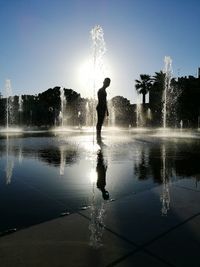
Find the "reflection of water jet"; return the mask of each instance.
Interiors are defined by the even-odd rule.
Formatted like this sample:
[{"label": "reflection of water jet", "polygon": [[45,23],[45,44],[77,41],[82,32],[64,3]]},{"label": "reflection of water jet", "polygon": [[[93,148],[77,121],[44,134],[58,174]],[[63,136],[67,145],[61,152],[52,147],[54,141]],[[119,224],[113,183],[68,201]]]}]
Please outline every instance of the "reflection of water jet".
[{"label": "reflection of water jet", "polygon": [[11,150],[10,145],[9,137],[7,134],[6,139],[6,165],[5,169],[6,175],[6,184],[10,184],[11,183],[12,173],[13,175],[14,162],[11,156],[10,155],[10,148]]},{"label": "reflection of water jet", "polygon": [[62,146],[60,149],[60,175],[63,176],[64,175],[65,167],[66,153],[64,148]]},{"label": "reflection of water jet", "polygon": [[169,187],[169,183],[168,181],[169,177],[167,176],[166,163],[166,149],[164,144],[163,143],[162,150],[162,180],[163,188],[162,193],[160,198],[162,203],[162,210],[161,208],[162,215],[166,216],[170,208],[170,200]]}]

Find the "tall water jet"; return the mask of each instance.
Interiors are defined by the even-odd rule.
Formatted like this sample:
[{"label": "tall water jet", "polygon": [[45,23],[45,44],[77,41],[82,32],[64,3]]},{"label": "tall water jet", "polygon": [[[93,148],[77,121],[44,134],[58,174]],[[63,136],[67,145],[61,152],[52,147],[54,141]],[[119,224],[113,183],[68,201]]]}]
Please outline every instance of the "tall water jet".
[{"label": "tall water jet", "polygon": [[163,116],[163,128],[166,128],[167,120],[167,110],[168,98],[168,94],[170,91],[171,82],[172,76],[172,60],[169,56],[165,56],[164,61],[164,68],[163,72],[165,73],[164,90],[163,95],[163,108],[162,112]]},{"label": "tall water jet", "polygon": [[23,100],[21,95],[20,94],[18,101],[19,109],[18,110],[19,112],[23,112]]},{"label": "tall water jet", "polygon": [[152,120],[152,113],[150,108],[148,108],[147,113],[147,118],[150,120]]},{"label": "tall water jet", "polygon": [[6,104],[6,127],[8,130],[11,121],[12,113],[12,91],[11,82],[8,78],[5,83],[5,88]]},{"label": "tall water jet", "polygon": [[97,83],[103,80],[103,76],[105,76],[104,70],[103,57],[106,51],[106,45],[104,39],[104,33],[102,28],[100,25],[96,25],[91,31],[92,45],[92,49],[93,69],[93,117],[93,129],[94,127],[96,112],[95,106],[96,102],[96,97]]},{"label": "tall water jet", "polygon": [[64,114],[65,116],[66,106],[66,99],[64,89],[63,87],[60,87],[60,115],[59,113],[60,126],[63,127],[64,125],[64,121],[65,117]]},{"label": "tall water jet", "polygon": [[136,124],[137,128],[143,126],[143,119],[142,104],[140,103],[140,99],[138,94],[137,98],[136,109]]},{"label": "tall water jet", "polygon": [[181,120],[180,123],[180,128],[182,131],[183,127],[183,120]]},{"label": "tall water jet", "polygon": [[18,109],[19,115],[19,119],[20,125],[22,120],[21,116],[22,118],[23,106],[23,100],[21,95],[20,94],[18,101],[18,106],[19,108]]},{"label": "tall water jet", "polygon": [[85,122],[86,126],[89,126],[91,122],[90,118],[91,114],[90,113],[89,103],[87,100],[85,108]]}]

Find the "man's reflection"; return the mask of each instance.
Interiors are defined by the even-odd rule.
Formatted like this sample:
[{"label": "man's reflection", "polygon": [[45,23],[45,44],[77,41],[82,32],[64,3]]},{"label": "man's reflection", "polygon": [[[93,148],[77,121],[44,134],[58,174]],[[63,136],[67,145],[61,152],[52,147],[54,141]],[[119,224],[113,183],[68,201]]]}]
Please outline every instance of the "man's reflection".
[{"label": "man's reflection", "polygon": [[104,222],[105,218],[106,208],[105,202],[109,199],[109,194],[107,190],[105,189],[106,185],[106,177],[107,165],[105,161],[103,156],[103,152],[102,147],[97,153],[97,160],[96,171],[97,177],[96,186],[102,193],[102,198],[99,202],[99,199],[95,197],[95,181],[93,184],[92,198],[91,205],[91,220],[89,225],[90,235],[90,244],[93,248],[97,249],[103,245],[103,233],[105,225]]},{"label": "man's reflection", "polygon": [[105,189],[106,183],[106,176],[107,166],[104,160],[102,149],[100,149],[97,154],[97,164],[96,168],[97,176],[97,188],[102,192],[102,196],[104,200],[108,200],[109,198],[109,192]]}]

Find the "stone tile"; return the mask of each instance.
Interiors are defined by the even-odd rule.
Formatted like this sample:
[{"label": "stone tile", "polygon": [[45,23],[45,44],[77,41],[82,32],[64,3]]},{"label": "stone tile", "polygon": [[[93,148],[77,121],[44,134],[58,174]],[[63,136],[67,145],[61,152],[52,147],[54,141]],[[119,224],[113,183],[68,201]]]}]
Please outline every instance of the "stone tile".
[{"label": "stone tile", "polygon": [[[182,188],[177,187],[169,186],[170,208],[165,216],[163,216],[161,211],[162,205],[160,198],[164,188],[162,186],[131,196],[113,202],[107,203],[105,210],[106,214],[104,222],[107,228],[129,240],[139,245],[141,245],[153,240],[167,231],[181,223],[192,216],[200,212],[200,208],[199,204],[200,200],[200,196],[199,192],[196,192]],[[81,212],[85,215],[89,217],[91,212],[90,210]]]},{"label": "stone tile", "polygon": [[39,266],[46,267],[61,267],[68,266],[73,267],[82,266],[105,266],[130,252],[134,250],[134,246],[133,246],[117,237],[105,229],[103,233],[97,226],[96,237],[97,242],[103,244],[98,248],[94,248],[94,237],[93,246],[88,243],[90,243],[91,231],[89,230],[89,226],[94,230],[91,226],[91,222],[80,215],[76,214],[74,214],[37,225],[0,238],[0,258],[1,266],[8,267],[16,267],[20,266],[33,267]]},{"label": "stone tile", "polygon": [[142,252],[137,252],[132,255],[128,257],[119,263],[114,266],[119,267],[143,267],[147,266],[151,267],[165,267],[169,266],[168,264],[146,253]]},{"label": "stone tile", "polygon": [[175,229],[164,236],[160,239],[151,244],[147,249],[151,251],[171,263],[178,267],[190,266],[195,267],[200,267],[200,258],[199,254],[200,246],[200,215]]}]

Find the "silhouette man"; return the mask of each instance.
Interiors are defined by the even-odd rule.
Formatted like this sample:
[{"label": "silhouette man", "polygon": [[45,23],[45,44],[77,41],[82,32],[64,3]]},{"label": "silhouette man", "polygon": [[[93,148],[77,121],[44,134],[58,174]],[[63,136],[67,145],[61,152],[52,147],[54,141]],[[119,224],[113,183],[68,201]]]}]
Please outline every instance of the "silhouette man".
[{"label": "silhouette man", "polygon": [[103,83],[103,87],[99,89],[97,94],[98,96],[98,103],[96,108],[97,112],[97,123],[96,127],[97,133],[97,138],[100,138],[101,136],[101,131],[105,116],[109,116],[107,105],[107,96],[106,89],[110,84],[111,81],[110,78],[105,78]]},{"label": "silhouette man", "polygon": [[96,168],[97,176],[97,188],[102,192],[102,196],[104,200],[108,200],[109,198],[109,192],[105,189],[106,183],[106,176],[107,166],[104,161],[102,150],[100,149],[97,154],[97,164]]}]

